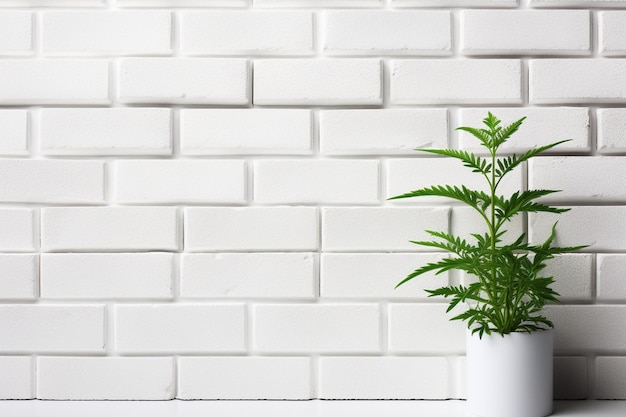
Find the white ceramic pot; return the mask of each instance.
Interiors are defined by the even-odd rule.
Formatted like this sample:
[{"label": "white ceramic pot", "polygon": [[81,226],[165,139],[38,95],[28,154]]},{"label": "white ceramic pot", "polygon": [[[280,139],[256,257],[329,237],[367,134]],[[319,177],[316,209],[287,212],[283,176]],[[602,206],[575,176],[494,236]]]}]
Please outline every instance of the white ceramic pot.
[{"label": "white ceramic pot", "polygon": [[552,414],[553,388],[553,331],[549,329],[531,333],[517,332],[502,336],[498,334],[484,335],[480,340],[477,334],[473,335],[468,331],[466,340],[467,344],[467,403],[468,415],[474,417],[543,417]]}]

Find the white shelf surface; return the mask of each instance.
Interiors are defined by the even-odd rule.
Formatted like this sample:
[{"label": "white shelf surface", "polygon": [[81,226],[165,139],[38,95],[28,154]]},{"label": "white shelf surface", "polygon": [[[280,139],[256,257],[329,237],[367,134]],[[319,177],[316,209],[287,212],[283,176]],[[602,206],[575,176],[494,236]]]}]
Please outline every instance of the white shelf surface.
[{"label": "white shelf surface", "polygon": [[[178,400],[153,402],[147,401],[51,401],[30,400],[26,401],[0,401],[0,417],[115,417],[119,416],[138,417],[281,417],[347,417],[351,416],[368,417],[465,417],[465,402],[456,400],[438,401],[322,401],[318,400],[304,401],[182,401]],[[626,401],[555,401],[554,417],[626,417]]]}]

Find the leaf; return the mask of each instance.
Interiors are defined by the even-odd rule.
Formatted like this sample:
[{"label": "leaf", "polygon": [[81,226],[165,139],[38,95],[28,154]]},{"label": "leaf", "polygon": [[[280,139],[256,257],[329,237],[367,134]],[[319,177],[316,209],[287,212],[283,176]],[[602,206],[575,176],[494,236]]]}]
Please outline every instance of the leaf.
[{"label": "leaf", "polygon": [[472,171],[486,175],[491,171],[491,164],[485,159],[463,150],[447,149],[417,149],[421,151],[450,157],[458,159],[462,161],[464,166],[472,169]]},{"label": "leaf", "polygon": [[571,140],[564,140],[556,142],[536,148],[531,149],[521,155],[514,154],[508,157],[503,158],[499,159],[498,165],[499,169],[495,170],[496,177],[500,178],[504,176],[510,172],[522,163],[530,159],[538,154],[550,149],[561,144],[567,142]]}]

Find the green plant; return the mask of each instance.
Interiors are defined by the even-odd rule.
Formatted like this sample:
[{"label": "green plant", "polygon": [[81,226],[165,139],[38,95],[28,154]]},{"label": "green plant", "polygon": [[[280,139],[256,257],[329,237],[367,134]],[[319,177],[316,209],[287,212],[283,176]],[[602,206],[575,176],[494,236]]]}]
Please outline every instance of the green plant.
[{"label": "green plant", "polygon": [[473,172],[485,178],[489,192],[448,185],[426,187],[390,199],[399,199],[426,196],[446,197],[457,200],[474,209],[486,223],[487,233],[471,233],[472,241],[444,232],[426,230],[435,239],[430,241],[411,241],[416,244],[439,249],[452,255],[437,262],[429,263],[417,269],[398,284],[396,288],[410,280],[427,272],[434,271],[438,274],[454,269],[463,271],[476,277],[475,281],[466,285],[446,286],[427,291],[431,297],[440,296],[451,298],[448,313],[461,303],[467,303],[467,310],[450,319],[466,321],[473,334],[478,332],[480,337],[485,333],[497,332],[502,335],[517,331],[529,332],[553,327],[553,323],[539,313],[548,301],[557,301],[558,294],[551,288],[554,278],[540,276],[546,261],[558,254],[577,250],[584,247],[552,247],[556,228],[555,222],[548,238],[542,244],[534,245],[526,243],[526,235],[522,234],[509,244],[502,243],[507,231],[503,227],[514,217],[522,213],[537,212],[562,213],[569,209],[551,207],[535,201],[539,198],[557,192],[556,190],[536,190],[518,191],[507,197],[498,195],[498,188],[506,175],[534,156],[567,141],[561,141],[531,149],[520,155],[499,156],[498,150],[518,129],[525,119],[520,119],[507,126],[501,126],[501,121],[490,113],[483,121],[485,128],[460,127],[456,129],[471,133],[488,152],[488,156],[481,157],[467,151],[451,149],[416,149],[420,151],[458,159]]}]

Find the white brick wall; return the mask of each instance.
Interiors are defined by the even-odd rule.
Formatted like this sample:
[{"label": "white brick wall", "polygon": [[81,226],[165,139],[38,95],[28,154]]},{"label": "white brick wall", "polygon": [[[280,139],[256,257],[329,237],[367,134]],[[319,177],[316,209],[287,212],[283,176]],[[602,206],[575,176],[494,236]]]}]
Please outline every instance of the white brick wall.
[{"label": "white brick wall", "polygon": [[380,352],[381,337],[380,332],[380,307],[376,304],[323,304],[317,305],[268,304],[254,306],[254,318],[251,324],[253,328],[253,350],[268,353],[281,353],[296,352],[302,354],[308,352],[332,353],[347,352],[372,353]]},{"label": "white brick wall", "polygon": [[204,208],[199,207],[185,209],[185,249],[189,251],[242,251],[295,250],[300,251],[317,250],[319,245],[319,227],[318,212],[316,208],[308,207],[252,207],[240,208],[222,207]]},{"label": "white brick wall", "polygon": [[59,207],[43,209],[41,215],[41,246],[45,251],[82,250],[112,250],[116,251],[125,250],[178,250],[178,231],[175,207]]},{"label": "white brick wall", "polygon": [[263,105],[371,105],[382,104],[382,62],[377,59],[341,59],[333,60],[311,59],[269,59],[256,61],[254,67],[254,104]]},{"label": "white brick wall", "polygon": [[254,171],[254,200],[260,203],[269,204],[292,203],[302,203],[306,204],[317,203],[371,204],[379,202],[379,162],[368,160],[264,160],[255,162]]},{"label": "white brick wall", "polygon": [[62,254],[42,254],[40,269],[40,298],[59,299],[117,299],[150,298],[167,299],[173,297],[173,281],[176,277],[173,255],[165,253],[147,253],[117,254],[101,253],[87,254],[66,253]]},{"label": "white brick wall", "polygon": [[0,176],[3,180],[0,186],[0,202],[15,202],[32,203],[99,204],[104,203],[104,163],[99,161],[47,160],[12,159],[0,159]]},{"label": "white brick wall", "polygon": [[[91,400],[95,399],[108,400],[120,400],[126,398],[130,395],[139,400],[166,400],[174,397],[174,362],[173,358],[141,358],[51,357],[39,357],[37,363],[37,386],[38,398],[56,400]],[[63,384],[58,383],[60,379],[64,380]]]},{"label": "white brick wall", "polygon": [[400,13],[391,11],[328,11],[321,14],[324,33],[322,48],[324,52],[330,55],[385,55],[389,54],[414,55],[449,55],[451,51],[451,14],[447,11],[409,11]]},{"label": "white brick wall", "polygon": [[[358,358],[342,357],[325,357],[320,359],[320,398],[333,399],[373,398],[382,399],[410,399],[415,398],[414,390],[420,390],[420,399],[445,398],[449,396],[447,389],[449,385],[447,369],[448,365],[445,359],[440,357],[365,357]],[[427,380],[419,375],[431,375]],[[358,381],[357,385],[351,381]]]},{"label": "white brick wall", "polygon": [[101,354],[105,352],[105,314],[104,305],[81,304],[61,305],[8,304],[0,306],[0,336],[3,342],[0,346],[0,353],[12,353],[28,351],[35,353],[63,353],[67,352],[80,353]]},{"label": "white brick wall", "polygon": [[390,102],[394,104],[450,104],[454,103],[471,104],[522,104],[521,84],[522,78],[522,69],[520,60],[494,59],[463,60],[453,59],[449,60],[391,60]]},{"label": "white brick wall", "polygon": [[34,398],[33,381],[33,361],[31,357],[9,356],[0,356],[0,368],[5,375],[10,375],[12,378],[3,378],[0,383],[0,387],[2,394],[0,398],[4,400],[29,399]]},{"label": "white brick wall", "polygon": [[197,160],[179,161],[147,160],[125,160],[113,162],[114,177],[112,184],[114,191],[113,200],[117,202],[130,203],[219,203],[241,204],[245,202],[245,168],[244,161],[232,160],[208,161]]},{"label": "white brick wall", "polygon": [[467,10],[462,12],[461,19],[461,48],[463,53],[467,55],[539,55],[543,54],[552,55],[558,54],[571,55],[590,55],[591,42],[590,27],[591,29],[590,15],[588,11],[567,11],[561,10],[543,11]]},{"label": "white brick wall", "polygon": [[101,105],[110,103],[109,61],[100,59],[92,60],[67,58],[56,60],[44,60],[40,59],[26,60],[9,59],[0,61],[0,104],[5,105],[65,104],[78,105]]},{"label": "white brick wall", "polygon": [[171,16],[170,12],[154,11],[147,12],[141,11],[120,11],[112,12],[92,11],[64,11],[62,12],[45,12],[42,17],[42,48],[45,55],[162,55],[171,53]]},{"label": "white brick wall", "polygon": [[24,155],[28,154],[28,111],[19,109],[11,110],[0,110],[0,134],[3,139],[0,142],[0,153],[3,155]]},{"label": "white brick wall", "polygon": [[0,298],[11,300],[34,300],[38,294],[39,264],[37,255],[31,254],[2,254],[0,257],[0,274],[3,278],[0,282]]},{"label": "white brick wall", "polygon": [[556,322],[555,396],[559,398],[625,398],[626,354],[624,270],[626,266],[626,171],[626,0],[3,0],[0,6],[0,351],[0,398],[93,399],[183,399],[434,398],[464,397],[464,326],[448,322],[443,300],[428,298],[423,289],[471,279],[457,272],[421,277],[395,290],[394,285],[423,263],[440,259],[444,254],[408,242],[427,238],[424,228],[466,234],[484,226],[476,216],[455,202],[439,199],[385,200],[389,197],[428,185],[474,183],[458,162],[415,152],[414,148],[455,148],[483,152],[471,136],[454,128],[463,125],[478,126],[489,110],[506,122],[529,117],[504,151],[515,153],[563,139],[572,139],[517,171],[505,189],[552,188],[564,191],[544,200],[573,209],[567,213],[520,216],[509,227],[512,234],[525,233],[536,243],[558,219],[558,244],[591,245],[579,253],[557,257],[547,268],[563,303],[547,309]]},{"label": "white brick wall", "polygon": [[308,398],[311,394],[311,366],[309,358],[300,357],[182,357],[178,361],[179,379],[178,377],[179,398],[188,399],[296,399]]},{"label": "white brick wall", "polygon": [[33,14],[25,11],[2,11],[0,14],[0,55],[26,55],[31,53],[32,49],[32,38]]},{"label": "white brick wall", "polygon": [[315,267],[316,259],[311,253],[220,253],[218,254],[185,254],[181,260],[180,296],[191,298],[217,297],[222,298],[274,298],[278,297],[291,298],[314,298],[317,292],[315,287],[316,279]]},{"label": "white brick wall", "polygon": [[254,154],[312,154],[312,119],[310,110],[284,109],[183,109],[180,114],[180,142],[181,152],[186,155]]},{"label": "white brick wall", "polygon": [[183,54],[191,55],[313,55],[313,14],[309,12],[290,12],[280,11],[272,12],[228,11],[201,12],[194,11],[181,13],[181,47]]},{"label": "white brick wall", "polygon": [[117,305],[114,313],[115,343],[115,351],[124,354],[159,353],[164,354],[182,352],[196,354],[218,352],[243,352],[246,344],[244,329],[244,305],[239,303],[233,304],[216,304],[212,305],[194,304],[179,305],[171,304],[141,304]]},{"label": "white brick wall", "polygon": [[39,129],[38,134],[41,152],[47,155],[167,155],[172,154],[172,118],[170,109],[150,108],[43,108],[39,115]]},{"label": "white brick wall", "polygon": [[355,155],[414,154],[414,148],[445,148],[448,144],[448,121],[446,109],[400,109],[378,110],[361,109],[359,110],[325,110],[320,112],[319,127],[320,152],[329,155]]}]

